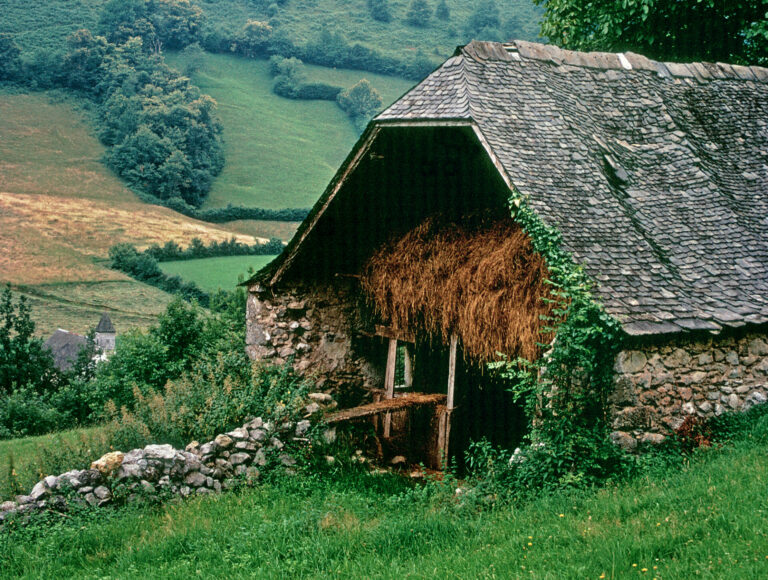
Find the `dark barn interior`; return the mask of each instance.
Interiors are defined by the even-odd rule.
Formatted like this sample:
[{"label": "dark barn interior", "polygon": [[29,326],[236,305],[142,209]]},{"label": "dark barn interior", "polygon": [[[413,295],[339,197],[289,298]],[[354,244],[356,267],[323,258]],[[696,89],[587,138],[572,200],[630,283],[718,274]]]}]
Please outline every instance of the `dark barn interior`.
[{"label": "dark barn interior", "polygon": [[[360,279],[370,258],[431,218],[439,216],[440,221],[461,223],[466,216],[481,213],[489,221],[509,221],[508,188],[469,126],[423,127],[389,127],[384,125],[342,184],[306,237],[282,276],[281,283],[333,283],[352,278]],[[498,377],[493,376],[484,363],[494,356],[480,358],[465,356],[460,335],[452,380],[456,397],[449,412],[450,448],[446,440],[441,453],[448,452],[461,465],[464,451],[470,442],[485,438],[498,445],[513,449],[519,443],[525,428],[524,416]],[[442,442],[435,441],[437,417],[445,408],[416,408],[391,413],[376,420],[380,432],[385,421],[391,426],[383,437],[385,455],[407,454],[409,459],[439,465]],[[449,337],[415,325],[405,330],[415,341],[409,348],[411,369],[410,385],[395,389],[393,397],[409,391],[421,393],[445,393],[449,382]],[[388,360],[388,341],[374,331],[377,325],[387,325],[388,321],[378,316],[377,306],[370,296],[363,297],[369,320],[356,339],[356,349],[379,368],[386,382]],[[385,386],[375,398],[387,396]]]}]

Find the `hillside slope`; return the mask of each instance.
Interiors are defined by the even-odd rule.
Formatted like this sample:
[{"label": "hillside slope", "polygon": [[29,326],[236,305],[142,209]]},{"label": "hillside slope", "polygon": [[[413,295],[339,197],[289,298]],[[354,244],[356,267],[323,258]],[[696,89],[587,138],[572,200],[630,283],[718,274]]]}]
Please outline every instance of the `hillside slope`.
[{"label": "hillside slope", "polygon": [[[416,27],[405,23],[411,0],[388,0],[391,22],[378,22],[371,17],[367,0],[288,0],[274,3],[266,0],[195,0],[204,10],[207,28],[238,32],[249,18],[268,22],[275,28],[279,28],[298,45],[318,36],[321,31],[342,32],[350,42],[359,42],[390,56],[403,56],[404,52],[418,51],[444,58],[458,45],[468,42],[475,35],[466,27],[473,12],[480,3],[473,0],[446,0],[451,16],[446,22],[433,16],[427,27]],[[12,33],[24,50],[43,49],[47,51],[62,48],[67,35],[80,28],[95,28],[102,8],[108,0],[3,0],[0,32]],[[537,37],[542,9],[529,0],[495,0],[502,21],[498,31],[503,38],[482,38],[488,40],[515,38],[533,40]],[[433,14],[438,0],[427,0]]]},{"label": "hillside slope", "polygon": [[[267,60],[250,60],[230,55],[207,54],[197,62],[199,69],[192,76],[192,80],[203,91],[216,99],[223,130],[226,162],[223,171],[215,180],[204,207],[221,207],[229,203],[278,209],[288,207],[310,207],[315,202],[357,139],[357,132],[346,114],[333,102],[318,100],[292,100],[277,96],[272,91],[272,81]],[[381,94],[386,106],[410,89],[413,83],[399,78],[367,73],[306,65],[307,82],[323,82],[346,88],[366,77]],[[186,55],[168,53],[165,58],[170,65],[183,71],[189,61]]]},{"label": "hillside slope", "polygon": [[[229,239],[234,234],[225,228],[191,219],[164,208],[143,203],[99,162],[104,149],[89,131],[89,126],[72,101],[53,102],[48,94],[25,95],[0,93],[0,265],[0,280],[33,297],[39,332],[45,334],[59,327],[82,332],[97,322],[101,310],[111,311],[115,324],[124,328],[135,325],[146,326],[170,299],[165,293],[135,282],[108,268],[106,261],[109,247],[119,242],[131,242],[141,246],[173,240],[186,245],[195,236],[205,241]],[[239,241],[256,244],[257,237],[237,234]]]}]

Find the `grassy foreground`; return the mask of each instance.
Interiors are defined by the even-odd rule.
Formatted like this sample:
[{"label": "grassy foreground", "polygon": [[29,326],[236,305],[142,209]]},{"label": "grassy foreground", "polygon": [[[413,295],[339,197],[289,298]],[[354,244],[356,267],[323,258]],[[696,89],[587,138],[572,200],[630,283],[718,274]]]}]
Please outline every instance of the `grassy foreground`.
[{"label": "grassy foreground", "polygon": [[271,261],[275,256],[227,256],[225,257],[209,258],[164,262],[160,264],[162,270],[168,275],[178,275],[185,280],[194,282],[202,289],[208,291],[215,291],[219,289],[233,290],[238,282],[238,275],[243,274],[247,276],[248,269],[252,267],[256,271]]},{"label": "grassy foreground", "polygon": [[683,469],[674,469],[659,477],[643,477],[628,484],[590,492],[542,499],[517,509],[509,507],[482,511],[455,499],[452,488],[431,496],[390,475],[297,478],[249,490],[159,507],[102,512],[87,522],[54,523],[38,535],[0,535],[0,575],[38,578],[81,577],[159,578],[218,577],[292,578],[296,577],[397,578],[659,578],[763,578],[768,570],[768,504],[764,496],[768,479],[768,448],[747,441],[733,448],[703,453]]}]

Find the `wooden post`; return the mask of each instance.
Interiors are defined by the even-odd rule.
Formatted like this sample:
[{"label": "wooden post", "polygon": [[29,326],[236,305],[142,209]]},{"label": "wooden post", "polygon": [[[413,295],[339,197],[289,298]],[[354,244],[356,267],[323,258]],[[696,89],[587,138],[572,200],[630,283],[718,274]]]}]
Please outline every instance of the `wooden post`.
[{"label": "wooden post", "polygon": [[411,344],[405,344],[404,349],[404,384],[407,388],[411,388],[413,386],[412,349]]},{"label": "wooden post", "polygon": [[[385,392],[385,399],[390,399],[394,398],[394,392],[395,372],[397,352],[397,339],[391,337],[389,340],[387,363],[385,374],[385,382],[384,386]],[[386,439],[390,437],[391,421],[391,413],[387,412],[384,418],[384,430],[383,435]]]},{"label": "wooden post", "polygon": [[451,423],[451,415],[454,407],[455,378],[457,346],[458,338],[456,334],[452,334],[450,339],[449,362],[447,392],[446,408],[444,414],[440,417],[439,430],[439,451],[442,452],[442,467],[446,466],[448,461],[448,457]]}]

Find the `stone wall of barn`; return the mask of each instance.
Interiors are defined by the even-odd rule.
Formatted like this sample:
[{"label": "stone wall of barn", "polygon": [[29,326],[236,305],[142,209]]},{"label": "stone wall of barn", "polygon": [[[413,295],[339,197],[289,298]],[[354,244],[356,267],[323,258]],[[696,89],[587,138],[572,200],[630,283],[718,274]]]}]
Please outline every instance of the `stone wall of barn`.
[{"label": "stone wall of barn", "polygon": [[[371,388],[381,387],[383,383],[383,365],[386,360],[386,352],[376,339],[366,337],[362,331],[361,310],[354,282],[340,283],[331,287],[318,286],[282,289],[276,294],[257,285],[250,286],[247,304],[246,348],[251,360],[262,360],[275,364],[282,364],[291,359],[297,371],[313,378],[318,389],[336,394],[341,404],[356,404],[362,393]],[[382,367],[375,367],[371,362],[380,359]]]},{"label": "stone wall of barn", "polygon": [[755,404],[766,402],[768,395],[768,332],[751,332],[739,337],[713,337],[709,339],[679,339],[668,344],[643,346],[621,352],[616,359],[616,388],[612,402],[614,406],[613,435],[615,442],[629,449],[634,449],[639,442],[658,442],[679,426],[687,415],[711,417],[727,411],[745,410]]}]

